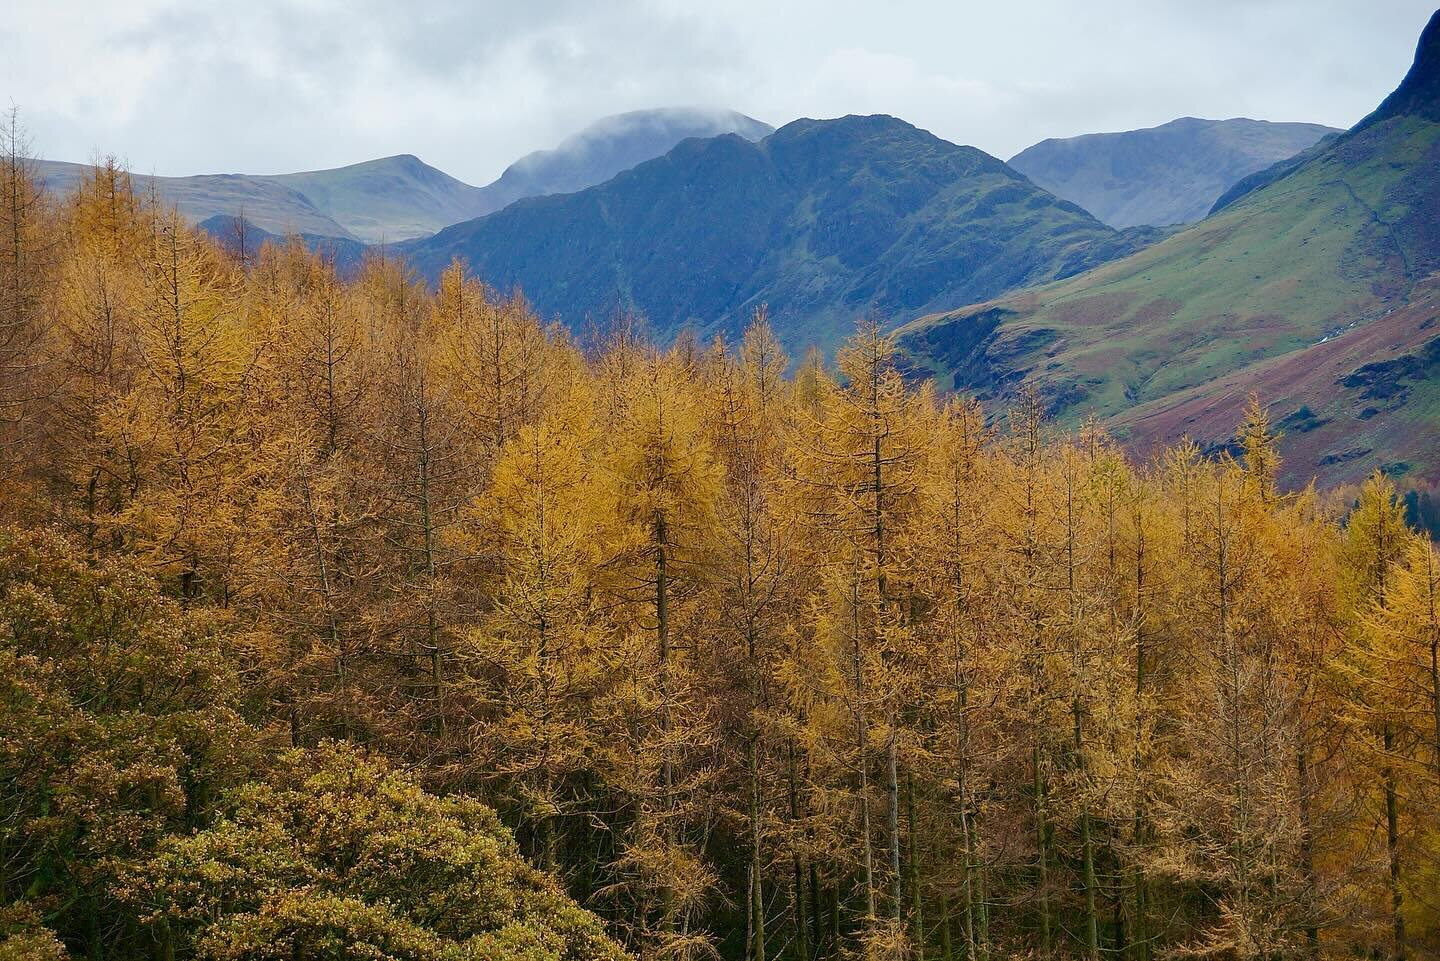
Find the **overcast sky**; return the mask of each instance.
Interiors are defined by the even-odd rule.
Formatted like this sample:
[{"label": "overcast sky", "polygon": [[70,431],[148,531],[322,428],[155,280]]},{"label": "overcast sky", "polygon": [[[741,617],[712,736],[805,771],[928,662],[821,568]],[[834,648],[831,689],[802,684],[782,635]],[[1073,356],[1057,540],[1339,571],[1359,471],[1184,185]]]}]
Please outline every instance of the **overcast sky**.
[{"label": "overcast sky", "polygon": [[771,0],[506,0],[243,0],[9,0],[0,33],[0,101],[17,104],[40,157],[75,161],[112,151],[143,173],[279,172],[326,167],[409,152],[471,183],[487,183],[517,156],[555,143],[599,116],[656,105],[696,105],[737,109],[778,126],[794,118],[883,112],[1005,158],[1041,138],[1149,126],[1185,115],[1353,124],[1399,82],[1436,0]]}]

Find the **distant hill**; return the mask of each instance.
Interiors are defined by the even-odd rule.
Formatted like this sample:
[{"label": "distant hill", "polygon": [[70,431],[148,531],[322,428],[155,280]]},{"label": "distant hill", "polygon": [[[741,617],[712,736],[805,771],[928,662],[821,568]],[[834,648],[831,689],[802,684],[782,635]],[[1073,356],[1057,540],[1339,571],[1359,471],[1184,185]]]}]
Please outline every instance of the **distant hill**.
[{"label": "distant hill", "polygon": [[1208,214],[1214,214],[1232,205],[1246,195],[1284,177],[1323,152],[1342,132],[1337,131],[1327,134],[1307,149],[1241,178],[1220,195],[1211,208]]},{"label": "distant hill", "polygon": [[[271,178],[242,175],[202,175],[186,177],[163,177],[135,174],[132,179],[136,191],[143,194],[153,189],[164,202],[175,205],[183,217],[197,224],[217,215],[239,215],[242,211],[246,220],[274,234],[298,233],[355,240],[355,235],[320,209],[304,194]],[[54,161],[35,161],[36,171],[49,189],[61,196],[72,192],[91,169],[89,165]]]},{"label": "distant hill", "polygon": [[468,185],[407,154],[329,170],[273,176],[270,180],[295,189],[358,238],[368,243],[406,240],[430,235],[449,225],[491,213],[525,197],[572,192],[604,182],[620,172],[667,152],[683,139],[735,133],[755,140],[773,131],[771,127],[737,112],[684,108],[660,108],[603,118],[549,150],[532,153],[511,165],[495,182],[481,188]]},{"label": "distant hill", "polygon": [[271,176],[263,179],[296,190],[319,210],[343,226],[350,235],[366,243],[406,240],[428,235],[446,226],[490,211],[482,190],[460,181],[410,155],[400,155],[332,169]]},{"label": "distant hill", "polygon": [[1440,476],[1440,183],[1440,19],[1437,12],[1421,37],[1414,64],[1397,90],[1375,113],[1197,225],[1134,255],[1053,285],[911,322],[899,334],[914,365],[948,385],[1002,399],[1023,379],[1038,383],[1059,415],[1073,420],[1093,414],[1105,417],[1139,449],[1187,434],[1208,445],[1224,444],[1238,419],[1247,390],[1258,389],[1292,439],[1283,448],[1292,482],[1352,480],[1378,465],[1401,465],[1433,480]]},{"label": "distant hill", "polygon": [[[238,217],[274,235],[293,233],[373,243],[402,241],[430,235],[446,226],[491,213],[520,198],[582,189],[602,182],[636,164],[664,154],[683,139],[735,133],[754,140],[771,133],[772,127],[739,113],[697,108],[660,108],[603,118],[550,150],[533,153],[512,164],[496,182],[482,188],[466,184],[408,154],[373,160],[338,168],[277,175],[218,174],[183,177],[135,176],[136,189],[155,192],[196,224],[217,216]],[[37,167],[51,188],[61,194],[71,191],[88,168],[80,164],[40,160]]]},{"label": "distant hill", "polygon": [[456,257],[497,288],[520,287],[540,310],[575,326],[625,310],[643,313],[662,340],[689,326],[704,334],[737,332],[755,306],[766,302],[782,339],[793,349],[835,343],[858,317],[873,309],[891,316],[954,305],[1068,275],[1131,251],[1153,237],[1145,232],[1120,233],[1032,184],[1002,162],[972,147],[958,146],[889,116],[794,121],[757,144],[735,135],[683,142],[669,153],[583,192],[523,200],[487,217],[450,227],[403,250],[422,271],[433,277]]},{"label": "distant hill", "polygon": [[1153,128],[1042,141],[1016,155],[1008,162],[1040,186],[1083,207],[1103,221],[1115,227],[1188,223],[1202,219],[1221,195],[1240,180],[1307,149],[1328,134],[1337,132],[1333,128],[1307,123],[1277,123],[1240,118],[1225,120],[1182,118]]}]

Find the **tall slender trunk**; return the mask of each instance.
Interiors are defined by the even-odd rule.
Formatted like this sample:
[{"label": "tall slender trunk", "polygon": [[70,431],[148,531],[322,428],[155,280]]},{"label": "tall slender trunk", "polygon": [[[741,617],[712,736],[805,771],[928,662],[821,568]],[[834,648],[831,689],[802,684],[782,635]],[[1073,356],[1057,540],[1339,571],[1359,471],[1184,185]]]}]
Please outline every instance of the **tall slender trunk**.
[{"label": "tall slender trunk", "polygon": [[[312,494],[311,479],[308,469],[302,464],[301,473],[302,497],[308,516],[312,544],[315,554],[316,569],[320,577],[322,611],[325,621],[326,636],[331,645],[334,669],[341,699],[345,700],[344,687],[346,680],[345,650],[335,609],[334,588],[323,535],[320,528],[320,519],[316,510]],[[301,738],[299,718],[292,708],[292,737],[298,746]],[[347,707],[340,715],[341,737],[349,737],[349,712]]]},{"label": "tall slender trunk", "polygon": [[812,858],[809,864],[809,887],[812,916],[812,955],[816,957],[821,956],[825,943],[825,922],[822,889],[818,865]]},{"label": "tall slender trunk", "polygon": [[753,949],[750,953],[754,961],[765,961],[766,954],[763,891],[762,836],[758,747],[758,734],[752,734],[749,753],[750,785],[751,858],[750,865],[751,883],[750,888],[751,906],[750,911],[754,918],[753,931]]},{"label": "tall slender trunk", "polygon": [[1397,961],[1404,961],[1406,956],[1405,927],[1403,912],[1403,894],[1401,884],[1401,863],[1399,850],[1398,805],[1396,776],[1393,766],[1388,760],[1394,748],[1394,737],[1392,725],[1386,720],[1382,730],[1382,741],[1387,760],[1382,776],[1384,790],[1392,922],[1393,946],[1393,958]]},{"label": "tall slender trunk", "polygon": [[[669,838],[671,828],[668,815],[673,801],[673,766],[670,754],[669,735],[671,724],[669,671],[670,638],[668,560],[668,530],[663,514],[657,514],[654,520],[654,530],[656,554],[655,606],[659,663],[658,682],[661,706],[659,714],[662,740],[661,781],[661,806],[666,813],[661,828],[662,836]],[[674,893],[667,882],[660,891],[662,904],[662,927],[667,933],[674,930],[675,916]]]},{"label": "tall slender trunk", "polygon": [[1076,557],[1076,509],[1074,493],[1074,478],[1067,472],[1066,501],[1066,544],[1067,584],[1070,601],[1070,623],[1074,670],[1071,701],[1073,748],[1081,795],[1082,876],[1084,885],[1086,956],[1090,961],[1098,961],[1099,952],[1094,853],[1085,754],[1082,691],[1087,678],[1085,663],[1084,641]]},{"label": "tall slender trunk", "polygon": [[969,689],[963,669],[957,669],[956,692],[956,776],[962,847],[962,889],[964,896],[962,918],[967,960],[974,961],[977,957],[977,925],[976,842],[969,783],[970,756],[968,707]]},{"label": "tall slender trunk", "polygon": [[[1081,811],[1082,860],[1085,899],[1086,955],[1090,961],[1098,961],[1099,953],[1098,924],[1096,900],[1096,877],[1091,817],[1087,800],[1082,800]],[[1082,711],[1079,698],[1073,700],[1073,720],[1074,748],[1082,776],[1082,791],[1087,788],[1084,784],[1083,733]]]},{"label": "tall slender trunk", "polygon": [[1145,587],[1145,540],[1142,511],[1137,504],[1135,513],[1136,539],[1135,599],[1134,618],[1136,637],[1135,678],[1137,736],[1133,756],[1134,775],[1138,781],[1133,818],[1133,845],[1136,851],[1132,882],[1134,890],[1133,940],[1136,961],[1150,961],[1151,954],[1147,921],[1148,910],[1148,882],[1144,861],[1148,830],[1145,800],[1147,787],[1145,775],[1146,760],[1143,752],[1144,728],[1148,723],[1147,710],[1147,663]]},{"label": "tall slender trunk", "polygon": [[755,906],[756,900],[754,896],[756,881],[753,864],[747,864],[746,873],[747,890],[746,903],[746,937],[744,958],[748,961],[754,961],[755,937],[755,919],[756,915]]},{"label": "tall slender trunk", "polygon": [[953,922],[948,894],[942,891],[939,897],[939,908],[941,916],[940,928],[941,946],[941,961],[954,961],[954,940],[952,932]]},{"label": "tall slender trunk", "polygon": [[423,396],[426,386],[422,377],[420,388],[422,394],[418,411],[419,473],[419,500],[427,590],[425,619],[426,639],[434,714],[433,725],[437,733],[444,734],[444,685],[442,652],[440,638],[440,623],[435,607],[435,593],[438,589],[437,532],[434,518],[429,415],[429,400]]},{"label": "tall slender trunk", "polygon": [[1047,790],[1042,768],[1040,733],[1037,725],[1032,748],[1032,764],[1037,843],[1037,884],[1041,950],[1047,954],[1052,948],[1051,911],[1049,892],[1049,830],[1047,814]]},{"label": "tall slender trunk", "polygon": [[887,745],[886,781],[887,801],[887,828],[889,839],[889,864],[891,876],[890,892],[892,901],[892,913],[897,925],[903,921],[904,910],[899,818],[898,754],[896,725],[897,721],[892,719]]},{"label": "tall slender trunk", "polygon": [[1296,772],[1299,795],[1301,870],[1309,901],[1306,907],[1306,925],[1305,929],[1307,954],[1312,958],[1318,958],[1320,948],[1319,929],[1315,921],[1316,882],[1314,864],[1314,853],[1308,749],[1301,734],[1302,742],[1297,751],[1297,765]]},{"label": "tall slender trunk", "polygon": [[1434,566],[1434,553],[1427,545],[1426,554],[1426,577],[1427,593],[1431,696],[1434,727],[1434,739],[1432,745],[1433,761],[1437,774],[1440,774],[1440,619],[1437,615],[1436,582]]},{"label": "tall slender trunk", "polygon": [[862,847],[862,868],[865,891],[867,923],[876,919],[876,908],[868,779],[867,732],[864,702],[863,664],[861,652],[861,626],[859,616],[859,585],[852,583],[852,666],[855,704],[854,711],[857,757],[860,827]]},{"label": "tall slender trunk", "polygon": [[914,958],[918,961],[924,961],[926,932],[924,922],[920,863],[918,855],[919,830],[916,818],[915,795],[913,774],[907,771],[906,781],[907,813],[907,860],[910,878],[910,923]]},{"label": "tall slender trunk", "polygon": [[[800,961],[807,961],[810,957],[809,930],[811,921],[807,898],[805,857],[800,846],[792,842],[791,851],[792,885],[791,910],[792,933],[795,957]],[[794,742],[787,745],[786,761],[790,823],[792,827],[801,823],[799,793]]]}]

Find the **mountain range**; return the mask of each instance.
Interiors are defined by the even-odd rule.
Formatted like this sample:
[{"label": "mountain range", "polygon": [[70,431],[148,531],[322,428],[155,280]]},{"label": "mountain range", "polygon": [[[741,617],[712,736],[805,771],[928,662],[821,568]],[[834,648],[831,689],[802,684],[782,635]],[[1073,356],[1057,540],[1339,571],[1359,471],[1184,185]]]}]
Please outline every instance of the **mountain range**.
[{"label": "mountain range", "polygon": [[1204,218],[1221,195],[1244,178],[1304,151],[1329,134],[1340,132],[1331,127],[1306,123],[1279,123],[1241,118],[1214,120],[1185,117],[1152,128],[1041,141],[1009,159],[1008,163],[1041,187],[1080,206],[1113,227],[1191,223]]},{"label": "mountain range", "polygon": [[[794,357],[812,345],[832,349],[860,315],[875,311],[896,328],[911,375],[977,394],[999,410],[1022,381],[1036,383],[1063,422],[1098,416],[1138,452],[1188,434],[1208,448],[1225,447],[1247,394],[1259,392],[1286,433],[1287,481],[1348,482],[1378,464],[1434,480],[1440,473],[1440,26],[1439,14],[1424,30],[1410,71],[1385,103],[1347,132],[1312,124],[1185,118],[1145,130],[1043,141],[1006,162],[884,115],[794,121],[776,130],[733,111],[657,110],[609,117],[549,150],[523,157],[486,188],[469,186],[407,155],[306,174],[138,179],[217,236],[254,242],[292,232],[346,265],[360,262],[368,244],[383,240],[431,280],[457,259],[494,288],[521,289],[543,314],[577,328],[625,312],[643,315],[661,343],[684,331],[733,337],[762,303]],[[62,192],[83,172],[78,165],[45,164],[41,173]]]},{"label": "mountain range", "polygon": [[909,322],[897,332],[916,370],[948,386],[1000,399],[1022,381],[1036,382],[1061,418],[1103,417],[1138,451],[1188,434],[1210,448],[1226,444],[1248,393],[1256,390],[1289,435],[1287,479],[1298,484],[1314,476],[1327,483],[1354,480],[1380,463],[1434,477],[1440,466],[1440,81],[1440,16],[1437,12],[1423,32],[1413,65],[1393,95],[1356,126],[1253,180],[1204,220],[1144,250],[1061,282]]},{"label": "mountain range", "polygon": [[[737,112],[696,108],[661,108],[602,118],[552,149],[529,154],[510,166],[495,182],[483,187],[471,186],[407,154],[378,159],[338,168],[277,175],[214,174],[183,177],[135,176],[137,190],[156,192],[163,201],[175,205],[183,216],[198,224],[216,217],[241,217],[267,234],[324,237],[374,244],[424,237],[446,226],[493,212],[520,198],[582,189],[605,181],[640,162],[661,155],[684,139],[732,133],[758,140],[774,128]],[[73,191],[88,165],[54,161],[36,161],[37,170],[50,188],[61,195]]]},{"label": "mountain range", "polygon": [[874,310],[891,318],[958,304],[1074,274],[1137,249],[1157,236],[1154,230],[1118,231],[1038,187],[1001,161],[975,148],[955,145],[891,116],[853,116],[834,120],[796,120],[756,143],[734,135],[683,142],[670,152],[585,191],[521,200],[490,216],[453,226],[401,248],[417,268],[432,278],[456,259],[498,289],[521,288],[541,312],[577,326],[624,311],[643,314],[662,341],[686,327],[705,335],[738,332],[756,305],[767,304],[781,339],[795,351],[810,345],[831,346],[847,332],[856,316]]}]

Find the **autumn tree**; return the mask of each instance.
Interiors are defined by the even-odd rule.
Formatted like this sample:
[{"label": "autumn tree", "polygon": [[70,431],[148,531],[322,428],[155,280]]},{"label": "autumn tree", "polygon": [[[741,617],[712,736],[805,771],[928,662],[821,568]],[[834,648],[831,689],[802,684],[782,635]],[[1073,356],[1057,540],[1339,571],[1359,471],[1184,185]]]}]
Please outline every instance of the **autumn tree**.
[{"label": "autumn tree", "polygon": [[460,646],[467,679],[482,713],[476,747],[487,778],[497,781],[496,790],[533,838],[534,860],[551,871],[560,864],[566,822],[591,810],[586,780],[594,772],[605,736],[597,703],[607,690],[610,668],[601,615],[595,597],[595,576],[607,534],[604,501],[596,498],[599,466],[589,391],[577,385],[566,398],[552,398],[551,411],[536,423],[522,427],[502,447],[489,490],[476,502],[475,513],[491,526],[502,570],[490,608]]},{"label": "autumn tree", "polygon": [[55,237],[50,222],[50,205],[37,180],[31,158],[31,144],[19,119],[18,109],[12,106],[0,119],[0,457],[7,476],[19,459],[19,448],[28,434],[26,422],[43,388],[37,374],[41,359],[40,349],[46,330],[45,302],[52,279]]},{"label": "autumn tree", "polygon": [[258,462],[251,456],[250,403],[262,343],[253,336],[233,294],[234,277],[228,264],[207,241],[172,212],[158,214],[152,238],[141,264],[135,326],[140,373],[130,397],[136,412],[122,421],[138,435],[137,489],[119,521],[126,538],[157,574],[173,579],[182,598],[193,600],[206,593],[226,605],[243,585],[248,552],[242,510],[253,490],[248,481]]},{"label": "autumn tree", "polygon": [[634,930],[643,954],[695,952],[706,938],[691,927],[714,882],[687,836],[705,824],[710,772],[697,760],[714,735],[700,700],[696,670],[706,640],[700,630],[702,601],[713,544],[715,511],[722,473],[704,429],[697,396],[686,389],[687,369],[678,357],[651,352],[635,360],[627,380],[611,456],[605,466],[615,534],[607,545],[602,589],[615,605],[611,617],[621,679],[609,704],[619,735],[607,760],[609,775],[629,800],[615,892],[625,892],[634,907]]}]

